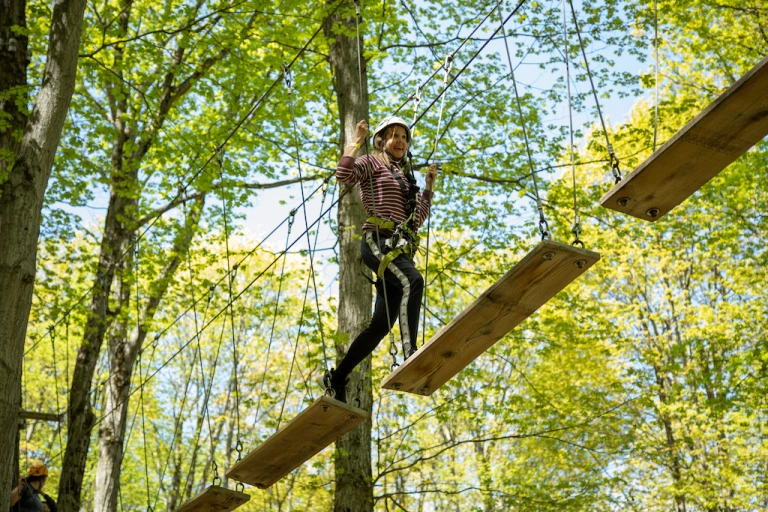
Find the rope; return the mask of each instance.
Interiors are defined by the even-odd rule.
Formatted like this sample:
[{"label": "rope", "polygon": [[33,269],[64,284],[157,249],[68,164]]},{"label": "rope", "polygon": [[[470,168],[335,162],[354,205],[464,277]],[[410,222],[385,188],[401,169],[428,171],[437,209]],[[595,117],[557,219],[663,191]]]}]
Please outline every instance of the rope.
[{"label": "rope", "polygon": [[[166,367],[184,350],[195,340],[195,336],[189,339],[153,372],[131,392],[124,400],[127,400],[142,388],[146,386],[156,375]],[[287,251],[283,251],[264,269],[247,284],[236,296],[232,298],[232,303],[241,297],[265,274],[269,271],[272,267]],[[310,229],[321,220],[323,216],[331,211],[341,200],[348,193],[347,189],[340,194],[338,199],[323,212],[319,218],[310,225]],[[224,308],[220,310],[209,320],[201,327],[198,334],[202,334],[205,330],[225,312],[230,303],[227,303]],[[108,411],[94,422],[94,427],[98,426],[107,416],[112,411]],[[172,323],[163,330],[163,334],[179,321],[180,317],[177,317]],[[304,237],[304,232],[294,242],[289,245],[289,249],[298,242],[299,238]],[[64,450],[51,457],[54,458],[61,456]],[[123,403],[119,402],[115,407],[117,407]],[[156,339],[160,337],[159,334]]]},{"label": "rope", "polygon": [[[424,279],[422,325],[422,347],[425,343],[426,323],[426,314],[428,307],[428,283],[429,257],[430,253],[429,248],[430,244],[431,220],[434,210],[432,207],[427,220],[426,246],[425,257],[425,268]],[[433,148],[431,156],[433,159],[437,153],[438,145],[441,138],[440,131],[444,112],[445,100],[448,94],[444,94],[442,97],[438,117],[438,121]],[[455,51],[446,56],[444,68],[445,72],[443,82],[443,88],[445,89],[449,78],[452,67]],[[414,111],[414,126],[417,115],[416,109],[419,103],[415,104]]]},{"label": "rope", "polygon": [[[186,258],[189,276],[188,287],[190,299],[194,299],[194,287],[193,285],[194,273],[191,260],[191,240],[192,236],[189,229],[188,214],[185,201],[182,205],[183,209],[185,232]],[[195,330],[195,334],[193,338],[196,342],[201,377],[204,388],[206,385],[203,364],[203,358],[200,343],[200,338],[201,330],[198,323],[198,316],[197,312],[196,301],[193,301],[192,307]],[[217,470],[218,466],[215,459],[215,450],[212,437],[212,429],[208,404],[209,395],[207,393],[203,405],[203,414],[207,421],[210,434],[212,464],[214,476],[212,483],[215,485],[219,478]],[[212,372],[211,381],[211,386],[214,375]],[[228,307],[226,305],[223,311],[227,311]],[[218,361],[218,349],[216,358]],[[215,373],[215,365],[213,371]]]},{"label": "rope", "polygon": [[654,83],[655,87],[654,116],[653,148],[653,152],[656,152],[657,142],[658,120],[659,94],[659,56],[658,52],[659,48],[658,35],[658,1],[654,0],[654,44],[655,66],[655,79]]},{"label": "rope", "polygon": [[[236,430],[236,450],[238,454],[237,461],[241,461],[243,446],[241,441],[240,414],[240,394],[237,347],[236,332],[234,321],[234,309],[232,301],[233,283],[238,267],[231,267],[231,254],[229,246],[228,205],[225,194],[222,194],[223,212],[223,219],[225,238],[226,257],[228,280],[229,314],[233,352],[233,370],[235,402]],[[217,154],[217,160],[220,179],[223,179],[223,151],[219,150]]]},{"label": "rope", "polygon": [[[149,484],[148,463],[148,459],[146,441],[146,431],[145,418],[144,401],[143,386],[140,394],[140,398],[142,422],[143,442],[144,466],[148,511],[150,512],[153,510],[151,502],[151,494]],[[142,371],[142,352],[140,349],[138,357],[139,375],[139,381],[143,380]]]},{"label": "rope", "polygon": [[598,98],[591,71],[589,65],[580,31],[577,17],[572,0],[568,0],[572,14],[575,28],[578,36],[580,48],[582,54],[592,90],[606,142],[610,158],[612,172],[616,183],[620,182],[622,178],[619,168],[619,161],[615,154],[614,149],[610,141]]},{"label": "rope", "polygon": [[[314,266],[311,239],[310,235],[302,175],[302,170],[300,154],[300,145],[297,121],[295,115],[295,109],[293,97],[292,77],[289,70],[285,70],[285,82],[289,98],[290,112],[296,149],[296,160],[300,182],[300,186],[302,201],[302,208],[306,231],[307,242],[309,253],[309,259],[310,273],[312,280],[319,328],[322,345],[324,365],[327,371],[329,367],[321,312],[319,302]],[[325,191],[323,194],[323,202],[325,198]]]},{"label": "rope", "polygon": [[[54,382],[56,393],[56,413],[59,414],[61,410],[60,405],[59,396],[58,373],[57,367],[56,348],[56,334],[53,327],[51,327],[52,357],[53,355]],[[61,450],[64,446],[62,441],[61,432],[61,424],[59,423],[57,424],[58,436]]]},{"label": "rope", "polygon": [[253,422],[258,422],[261,401],[263,393],[266,375],[269,367],[269,358],[274,337],[278,308],[280,301],[286,261],[287,259],[287,251],[291,232],[295,217],[295,210],[292,210],[286,237],[286,248],[284,252],[283,260],[278,283],[278,289],[275,304],[267,351],[265,359],[265,364],[260,386],[260,390],[258,396],[256,413]]},{"label": "rope", "polygon": [[275,431],[278,432],[282,419],[288,395],[293,369],[295,365],[299,342],[304,321],[304,311],[309,290],[310,279],[308,276],[305,288],[297,334],[293,352],[291,364],[288,377],[286,383],[285,391]]},{"label": "rope", "polygon": [[[216,148],[222,150],[244,124],[246,120],[262,107],[272,91],[282,79],[282,72],[261,96],[254,103],[245,116],[236,123],[234,128]],[[68,317],[74,310],[104,279],[104,275],[97,277],[93,285],[74,303],[70,309],[64,312],[62,318]],[[323,22],[287,65],[287,69],[290,69],[306,50],[312,42],[323,29]],[[217,153],[213,153],[202,165],[186,183],[184,189],[188,188],[199,176],[202,172],[215,157]],[[106,269],[105,273],[120,264],[133,247],[131,245]],[[137,237],[137,242],[142,239],[162,215],[157,215]],[[25,351],[25,355],[35,348],[47,334],[34,341],[31,347]],[[343,0],[339,1],[328,16],[332,16],[343,4]],[[171,201],[171,203],[182,197],[177,194]],[[59,320],[54,324],[57,325],[63,320]]]},{"label": "rope", "polygon": [[[381,278],[384,280],[381,284],[385,305],[390,345],[389,353],[393,360],[389,370],[393,371],[398,365],[397,360],[397,348],[392,327],[392,322],[390,313],[386,282],[385,278]],[[355,21],[357,50],[357,58],[359,81],[359,94],[360,100],[362,103],[364,94],[363,87],[362,58],[359,27],[360,11],[359,0],[354,1],[356,13]],[[373,171],[369,161],[370,150],[367,136],[364,143],[365,145],[365,152],[367,157],[365,162],[366,170],[370,170],[370,174],[368,182],[370,195],[372,199],[374,217],[378,217],[373,187]],[[381,238],[378,223],[374,223],[377,246],[381,247]]]},{"label": "rope", "polygon": [[[501,26],[495,30],[483,44],[468,61],[442,90],[438,95],[427,107],[418,118],[414,121],[414,125],[419,121],[442,96],[447,90],[451,86],[493,39],[498,33],[507,21],[518,12],[526,0],[520,0],[520,1],[513,11],[503,21]],[[493,13],[492,9],[483,21],[484,22]],[[499,6],[501,2],[500,1],[494,9]]]},{"label": "rope", "polygon": [[[173,452],[176,441],[179,435],[179,431],[181,427],[181,422],[188,395],[189,387],[191,382],[192,374],[196,365],[198,352],[194,350],[192,362],[189,368],[185,381],[184,391],[181,402],[178,416],[175,417],[175,421],[173,434],[166,459],[160,474],[159,481],[162,484],[166,471],[170,463],[170,459]],[[153,501],[153,506],[157,504],[159,497],[160,490],[163,485],[159,485]],[[211,296],[213,294],[209,294],[209,305]]]},{"label": "rope", "polygon": [[[498,8],[503,0],[499,0],[496,5],[475,27],[469,35],[461,41],[458,47],[450,53],[452,57],[456,55],[458,51],[462,49],[463,47],[474,35],[490,17],[495,9]],[[441,69],[445,69],[442,65],[433,71],[433,72],[422,84],[417,87],[417,91],[423,89],[437,74]],[[401,104],[396,110],[394,114],[395,115],[411,100],[410,96],[406,101]],[[406,10],[411,11],[404,5]],[[520,5],[526,1],[522,0]],[[486,46],[484,44],[480,51]],[[491,38],[491,39],[495,36],[495,32]],[[414,121],[414,126],[417,121]],[[515,12],[518,11],[516,7]]]},{"label": "rope", "polygon": [[504,19],[500,8],[498,10],[501,21],[500,30],[502,31],[510,73],[512,79],[517,108],[523,133],[527,156],[536,198],[537,208],[539,215],[539,230],[542,240],[550,239],[549,227],[544,215],[543,205],[541,199],[534,166],[532,154],[528,137],[525,120],[519,95],[512,62],[505,27],[506,21],[510,19],[511,15]]},{"label": "rope", "polygon": [[567,31],[567,22],[565,6],[565,0],[562,0],[562,7],[563,27],[564,49],[564,56],[566,76],[567,92],[569,116],[570,155],[572,180],[574,220],[572,228],[572,232],[575,238],[572,243],[573,247],[579,245],[584,249],[584,242],[579,239],[582,230],[577,201],[575,159],[573,119],[573,114],[570,77],[570,68]]}]

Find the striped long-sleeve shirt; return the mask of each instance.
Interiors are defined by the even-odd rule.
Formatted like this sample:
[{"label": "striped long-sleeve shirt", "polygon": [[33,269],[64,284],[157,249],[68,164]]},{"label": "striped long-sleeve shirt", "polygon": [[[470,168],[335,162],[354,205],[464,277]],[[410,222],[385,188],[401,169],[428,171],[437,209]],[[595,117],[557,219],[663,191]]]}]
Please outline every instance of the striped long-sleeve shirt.
[{"label": "striped long-sleeve shirt", "polygon": [[[369,217],[374,216],[399,223],[406,220],[405,200],[399,183],[382,162],[370,154],[356,159],[348,156],[342,156],[336,171],[336,176],[339,182],[349,184],[359,183],[361,200]],[[418,195],[414,217],[414,228],[417,232],[429,214],[432,195],[432,191],[426,190]],[[400,175],[407,191],[411,186],[401,169],[394,162],[391,169]],[[363,233],[376,231],[375,225],[367,222],[363,226]],[[388,235],[392,232],[388,230],[381,230],[382,234]]]}]

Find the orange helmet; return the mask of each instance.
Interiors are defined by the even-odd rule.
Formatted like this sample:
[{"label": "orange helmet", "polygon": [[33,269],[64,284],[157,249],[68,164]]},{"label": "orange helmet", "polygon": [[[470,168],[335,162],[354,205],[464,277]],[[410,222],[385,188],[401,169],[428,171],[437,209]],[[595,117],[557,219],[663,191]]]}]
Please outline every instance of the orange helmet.
[{"label": "orange helmet", "polygon": [[35,476],[40,477],[48,476],[48,469],[44,464],[40,463],[33,463],[29,468],[28,472],[28,476],[33,477]]}]

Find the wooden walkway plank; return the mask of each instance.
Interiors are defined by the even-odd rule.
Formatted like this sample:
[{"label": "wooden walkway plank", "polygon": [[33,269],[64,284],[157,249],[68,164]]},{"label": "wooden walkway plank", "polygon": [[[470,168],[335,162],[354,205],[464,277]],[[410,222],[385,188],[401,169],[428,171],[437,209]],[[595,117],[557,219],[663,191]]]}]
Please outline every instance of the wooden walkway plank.
[{"label": "wooden walkway plank", "polygon": [[196,496],[182,505],[176,512],[229,512],[241,506],[250,500],[250,495],[228,489],[217,485],[213,485],[208,487]]},{"label": "wooden walkway plank", "polygon": [[336,440],[352,428],[364,421],[369,416],[366,412],[326,396],[322,396],[315,402],[230,469],[226,474],[227,477],[262,489],[266,489]]},{"label": "wooden walkway plank", "polygon": [[516,265],[453,320],[442,328],[422,347],[386,378],[382,383],[383,388],[424,395],[430,395],[464,368],[599,260],[600,254],[560,243],[547,240],[541,242]]},{"label": "wooden walkway plank", "polygon": [[657,150],[644,162],[601,198],[600,202],[602,206],[652,222],[660,218],[686,199],[753,146],[768,135],[768,55]]}]

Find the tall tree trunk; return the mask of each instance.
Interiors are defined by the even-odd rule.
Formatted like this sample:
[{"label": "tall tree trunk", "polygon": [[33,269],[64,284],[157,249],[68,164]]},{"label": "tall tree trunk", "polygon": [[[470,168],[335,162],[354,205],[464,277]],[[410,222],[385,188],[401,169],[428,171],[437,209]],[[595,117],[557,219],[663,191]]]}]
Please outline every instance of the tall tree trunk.
[{"label": "tall tree trunk", "polygon": [[[0,102],[0,110],[7,115],[3,120],[9,124],[0,134],[0,149],[3,153],[0,163],[0,241],[0,314],[0,403],[0,503],[9,503],[12,482],[15,440],[18,429],[22,359],[36,269],[37,246],[44,195],[74,88],[85,0],[57,0],[54,5],[45,68],[35,104],[28,118],[22,109],[27,105],[27,36],[17,34],[11,27],[26,28],[26,0],[0,0],[0,35],[5,41],[0,68],[0,92],[5,93],[13,87],[23,91],[21,99],[13,94]],[[11,52],[10,37],[16,39],[16,50]],[[20,143],[16,139],[18,132],[23,134]]]},{"label": "tall tree trunk", "polygon": [[113,179],[97,271],[86,320],[82,343],[78,351],[70,389],[68,413],[68,440],[65,452],[59,489],[59,507],[62,512],[79,512],[82,486],[91,434],[95,421],[89,397],[96,366],[106,332],[113,317],[108,310],[109,298],[117,267],[133,231],[124,223],[135,213],[135,201],[126,192],[125,180]]},{"label": "tall tree trunk", "polygon": [[[120,469],[124,454],[124,441],[128,412],[130,385],[135,364],[157,310],[182,260],[188,252],[192,234],[196,230],[204,207],[205,194],[189,212],[176,237],[170,258],[156,280],[149,288],[150,292],[140,314],[138,326],[128,338],[130,315],[131,291],[130,266],[133,260],[126,264],[115,284],[115,300],[121,304],[120,309],[122,313],[112,326],[108,338],[111,366],[110,376],[107,383],[105,419],[99,430],[100,452],[96,477],[94,512],[116,512],[120,485]],[[133,279],[140,278],[134,274]]]},{"label": "tall tree trunk", "polygon": [[[371,285],[358,270],[359,254],[359,234],[366,217],[360,198],[358,186],[351,187],[343,186],[345,194],[341,198],[338,209],[339,263],[339,288],[338,331],[352,337],[364,330],[371,318]],[[325,19],[325,36],[332,39],[328,59],[334,75],[334,84],[341,124],[340,142],[343,148],[353,138],[355,126],[360,120],[369,118],[367,78],[365,63],[362,59],[362,85],[358,65],[358,44],[362,53],[363,41],[341,34],[334,34],[333,25],[340,24],[344,26],[344,34],[355,33],[355,21],[354,17],[342,18],[336,14]],[[373,511],[373,493],[371,451],[371,433],[372,423],[370,418],[336,441],[335,465],[336,475],[335,480],[336,486],[334,506],[334,512],[362,512]],[[367,357],[350,377],[350,392],[347,396],[350,403],[359,397],[361,407],[370,413],[372,409],[371,357]],[[350,339],[336,344],[337,364],[346,352]],[[346,0],[339,10],[349,12],[353,7],[353,1]],[[362,386],[357,386],[361,378]],[[358,387],[362,390],[358,395]]]}]

